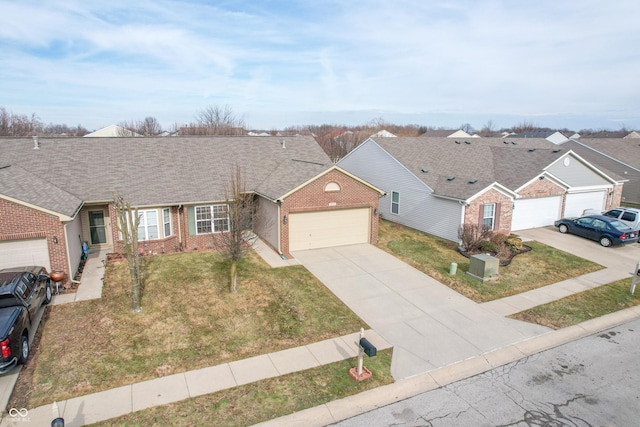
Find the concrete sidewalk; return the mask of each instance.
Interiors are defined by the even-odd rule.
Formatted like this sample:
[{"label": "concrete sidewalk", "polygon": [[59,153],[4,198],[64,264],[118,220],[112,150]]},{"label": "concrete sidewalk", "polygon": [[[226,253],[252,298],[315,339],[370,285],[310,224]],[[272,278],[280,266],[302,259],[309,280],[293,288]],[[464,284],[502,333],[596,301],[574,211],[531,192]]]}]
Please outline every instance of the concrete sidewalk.
[{"label": "concrete sidewalk", "polygon": [[[357,342],[359,338],[359,332],[352,334],[307,345],[205,368],[167,376],[58,402],[59,415],[65,419],[65,426],[78,427],[146,409],[155,406],[167,404],[274,377],[308,369],[351,358],[356,357],[358,352]],[[39,426],[50,425],[51,420],[56,416],[51,405],[47,405],[28,410],[26,417],[19,420]],[[389,344],[373,331],[369,330],[365,332],[366,338],[380,350],[390,348]],[[16,422],[15,417],[4,416],[1,426],[12,426]]]}]

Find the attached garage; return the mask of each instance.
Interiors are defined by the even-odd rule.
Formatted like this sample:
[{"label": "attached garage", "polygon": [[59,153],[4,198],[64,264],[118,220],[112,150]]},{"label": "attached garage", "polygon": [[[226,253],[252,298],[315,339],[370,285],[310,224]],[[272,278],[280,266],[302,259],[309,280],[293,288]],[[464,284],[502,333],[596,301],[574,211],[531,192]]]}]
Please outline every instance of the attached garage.
[{"label": "attached garage", "polygon": [[34,265],[44,266],[49,271],[51,270],[48,249],[47,240],[43,238],[41,239],[28,239],[22,240],[0,241],[0,269],[4,268],[21,266]]},{"label": "attached garage", "polygon": [[331,210],[314,212],[294,213],[289,214],[289,251],[312,249],[362,243],[368,243],[370,234],[370,208]]},{"label": "attached garage", "polygon": [[586,209],[603,209],[605,205],[607,191],[591,191],[591,192],[569,193],[566,196],[566,200],[564,213],[563,217],[576,217],[581,216],[583,211]]},{"label": "attached garage", "polygon": [[559,219],[561,212],[562,196],[545,197],[524,199],[517,199],[514,204],[514,209],[512,219],[512,225],[511,230],[515,231],[520,230],[547,226],[553,224],[555,220]]}]

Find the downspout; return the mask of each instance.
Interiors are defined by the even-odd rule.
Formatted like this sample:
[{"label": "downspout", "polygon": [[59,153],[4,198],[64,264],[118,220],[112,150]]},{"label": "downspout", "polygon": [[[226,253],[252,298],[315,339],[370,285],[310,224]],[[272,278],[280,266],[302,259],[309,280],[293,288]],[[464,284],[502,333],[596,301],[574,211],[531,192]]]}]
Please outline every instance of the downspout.
[{"label": "downspout", "polygon": [[179,248],[181,252],[183,247],[181,228],[181,223],[182,219],[180,213],[181,208],[182,210],[182,206],[181,204],[177,206],[178,222],[178,228]]}]

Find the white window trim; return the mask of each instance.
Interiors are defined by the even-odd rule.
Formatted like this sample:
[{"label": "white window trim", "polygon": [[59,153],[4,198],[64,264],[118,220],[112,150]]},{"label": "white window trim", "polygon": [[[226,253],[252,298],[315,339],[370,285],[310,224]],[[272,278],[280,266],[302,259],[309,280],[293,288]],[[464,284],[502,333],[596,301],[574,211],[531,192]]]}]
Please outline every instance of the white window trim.
[{"label": "white window trim", "polygon": [[[390,213],[394,215],[399,215],[400,199],[400,193],[396,191],[392,191],[391,194],[391,200]],[[397,194],[397,202],[394,202],[394,194]],[[394,212],[394,204],[396,207],[397,212]]]},{"label": "white window trim", "polygon": [[[493,231],[495,224],[496,204],[494,203],[488,203],[483,205],[483,225],[489,225],[485,223],[487,219],[491,219],[491,224],[490,226]],[[491,216],[486,216],[486,206],[491,206],[493,207]]]},{"label": "white window trim", "polygon": [[[138,241],[145,241],[156,240],[160,238],[159,224],[158,217],[158,213],[157,209],[153,209],[149,210],[138,210],[138,216],[140,219],[138,229]],[[149,228],[147,214],[152,213],[150,212],[154,212],[156,217],[156,224],[154,225],[156,228],[156,233],[157,237],[153,238],[149,238]],[[140,233],[141,229],[143,232],[143,239],[140,239]]]},{"label": "white window trim", "polygon": [[[215,207],[222,206],[227,206],[224,204],[216,204],[212,205],[207,205],[195,206],[194,211],[195,221],[196,235],[208,234],[212,234],[224,232],[229,232],[229,225],[228,206],[227,209],[227,214],[225,218],[215,216]],[[198,232],[198,223],[207,221],[205,220],[198,220],[198,208],[209,208],[211,218],[210,221],[211,232]],[[216,230],[215,223],[216,220],[226,220],[227,228],[224,230]]]},{"label": "white window trim", "polygon": [[[162,223],[163,227],[162,227],[164,235],[165,238],[171,236],[173,231],[172,229],[171,212],[171,208],[163,208],[162,211]],[[169,231],[167,235],[166,228],[167,224],[169,229]],[[165,212],[167,215],[166,219],[165,217]]]}]

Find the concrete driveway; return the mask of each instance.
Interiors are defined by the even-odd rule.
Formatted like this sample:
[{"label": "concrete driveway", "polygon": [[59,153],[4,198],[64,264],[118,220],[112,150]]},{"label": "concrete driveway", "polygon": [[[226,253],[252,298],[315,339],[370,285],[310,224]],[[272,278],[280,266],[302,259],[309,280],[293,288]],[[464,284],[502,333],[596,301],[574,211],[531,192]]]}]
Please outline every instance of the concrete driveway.
[{"label": "concrete driveway", "polygon": [[352,310],[394,347],[391,372],[396,380],[406,378],[441,367],[548,332],[547,328],[505,318],[462,296],[444,285],[385,252],[369,244],[354,245],[294,252],[294,256]]}]

